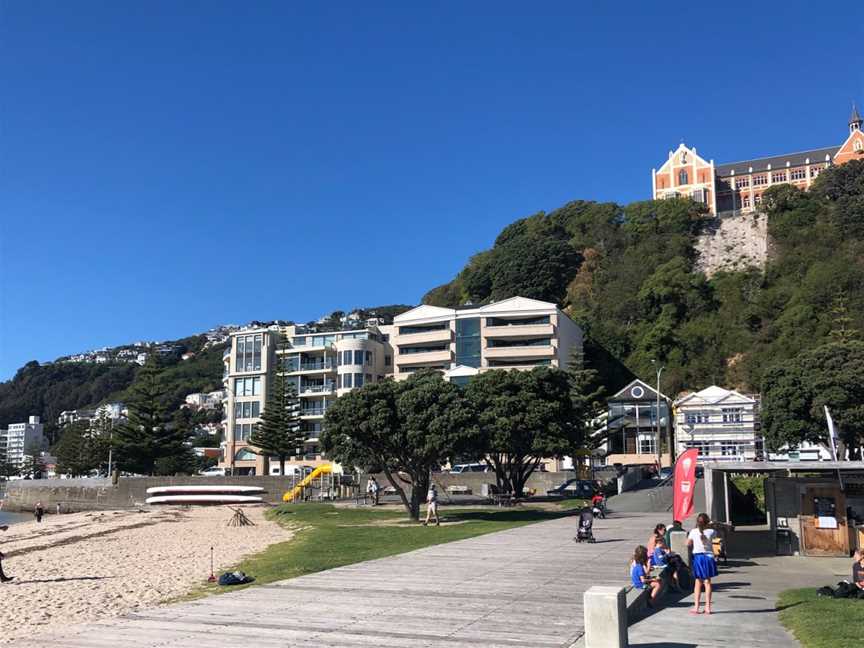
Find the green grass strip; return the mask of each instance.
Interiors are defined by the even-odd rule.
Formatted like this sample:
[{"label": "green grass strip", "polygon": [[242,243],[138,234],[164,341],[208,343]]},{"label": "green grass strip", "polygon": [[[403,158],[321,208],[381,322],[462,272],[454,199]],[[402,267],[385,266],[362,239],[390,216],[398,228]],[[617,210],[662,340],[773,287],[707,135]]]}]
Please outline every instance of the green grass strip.
[{"label": "green grass strip", "polygon": [[786,590],[780,594],[778,600],[779,618],[782,625],[792,632],[804,648],[850,648],[864,646],[864,600],[846,599],[834,599],[816,596],[816,587],[812,588]]}]

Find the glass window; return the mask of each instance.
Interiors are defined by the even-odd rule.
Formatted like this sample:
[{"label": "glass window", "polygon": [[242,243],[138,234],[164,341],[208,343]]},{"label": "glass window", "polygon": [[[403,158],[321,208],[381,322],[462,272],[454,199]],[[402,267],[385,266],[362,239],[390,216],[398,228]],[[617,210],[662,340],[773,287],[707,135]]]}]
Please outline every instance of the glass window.
[{"label": "glass window", "polygon": [[689,184],[689,180],[687,171],[685,170],[681,170],[678,175],[679,185],[685,185]]},{"label": "glass window", "polygon": [[348,389],[352,388],[352,374],[344,374],[343,377],[343,388]]},{"label": "glass window", "polygon": [[355,373],[354,376],[354,386],[357,387],[362,387],[364,383],[363,373]]},{"label": "glass window", "polygon": [[547,314],[546,316],[542,316],[526,318],[503,318],[491,317],[486,319],[486,327],[511,326],[520,326],[550,324],[550,318]]},{"label": "glass window", "polygon": [[496,339],[489,339],[488,344],[489,347],[515,347],[538,346],[551,346],[551,338],[521,339],[512,340],[502,339]]},{"label": "glass window", "polygon": [[384,361],[385,366],[391,366],[392,364],[392,356],[388,355],[385,355],[385,363]]},{"label": "glass window", "polygon": [[365,374],[365,381],[366,383],[370,383],[373,382],[373,376],[374,375],[366,373],[368,374]]},{"label": "glass window", "polygon": [[481,358],[480,319],[477,318],[456,319],[456,363],[459,364],[472,367],[479,367]]},{"label": "glass window", "polygon": [[363,364],[364,352],[361,350],[355,350],[354,353],[354,360],[353,364],[357,365],[361,365]]},{"label": "glass window", "polygon": [[754,176],[753,177],[753,186],[759,186],[767,184],[767,174],[759,174]]},{"label": "glass window", "polygon": [[790,176],[792,180],[802,180],[806,179],[806,168],[796,168],[791,171]]},{"label": "glass window", "polygon": [[772,174],[772,183],[779,183],[786,182],[787,178],[786,170],[780,172],[776,172]]},{"label": "glass window", "polygon": [[368,366],[372,364],[372,352],[370,351],[366,351],[365,354],[365,362]]},{"label": "glass window", "polygon": [[242,403],[240,402],[235,402],[234,411],[234,415],[235,419],[241,418],[242,416]]},{"label": "glass window", "polygon": [[439,330],[445,330],[449,328],[449,323],[442,323],[425,325],[405,326],[399,327],[399,334],[403,335],[429,332]]},{"label": "glass window", "polygon": [[735,185],[736,189],[741,189],[749,186],[749,177],[737,177],[735,180]]}]

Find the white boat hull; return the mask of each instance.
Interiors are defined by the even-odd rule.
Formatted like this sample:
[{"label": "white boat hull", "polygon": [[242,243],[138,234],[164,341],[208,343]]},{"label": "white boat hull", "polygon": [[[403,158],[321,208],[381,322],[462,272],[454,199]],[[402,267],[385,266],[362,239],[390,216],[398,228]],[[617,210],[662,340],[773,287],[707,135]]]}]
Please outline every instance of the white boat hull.
[{"label": "white boat hull", "polygon": [[265,492],[262,487],[247,486],[221,485],[178,485],[176,486],[151,487],[146,490],[147,495],[157,496],[180,495],[209,495],[213,494],[226,495],[251,495]]},{"label": "white boat hull", "polygon": [[255,496],[224,494],[213,493],[211,494],[185,494],[165,495],[149,497],[144,501],[149,505],[160,504],[172,504],[177,505],[190,504],[205,505],[209,504],[213,505],[224,504],[250,504],[263,502],[262,498]]}]

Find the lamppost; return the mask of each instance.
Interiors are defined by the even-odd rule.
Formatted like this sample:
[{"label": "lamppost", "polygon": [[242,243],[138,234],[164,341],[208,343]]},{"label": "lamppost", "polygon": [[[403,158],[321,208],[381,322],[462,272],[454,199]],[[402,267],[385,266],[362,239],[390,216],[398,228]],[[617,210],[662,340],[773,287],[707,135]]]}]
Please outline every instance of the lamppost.
[{"label": "lamppost", "polygon": [[656,360],[652,360],[652,365],[658,367],[656,373],[656,446],[658,473],[662,466],[661,432],[660,421],[660,379],[664,366],[660,366]]}]

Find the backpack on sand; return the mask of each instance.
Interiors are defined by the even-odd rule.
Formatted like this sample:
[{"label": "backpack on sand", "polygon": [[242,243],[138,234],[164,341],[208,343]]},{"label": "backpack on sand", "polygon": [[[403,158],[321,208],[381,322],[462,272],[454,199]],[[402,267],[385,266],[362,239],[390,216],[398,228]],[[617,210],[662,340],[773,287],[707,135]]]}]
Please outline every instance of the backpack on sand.
[{"label": "backpack on sand", "polygon": [[233,572],[227,572],[220,575],[218,582],[220,586],[226,586],[244,584],[253,582],[255,579],[240,571]]}]

